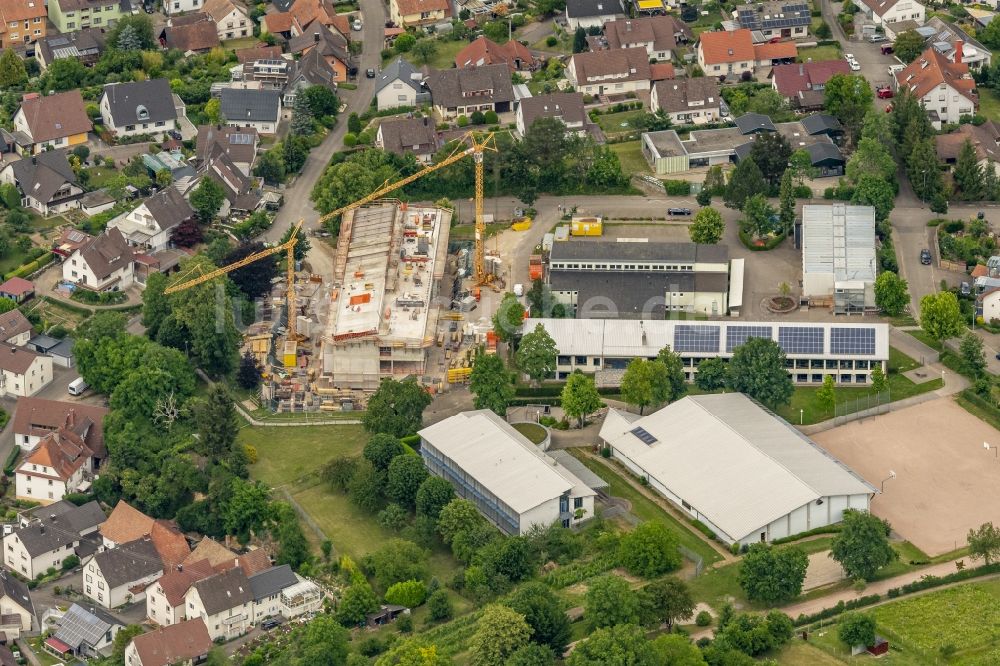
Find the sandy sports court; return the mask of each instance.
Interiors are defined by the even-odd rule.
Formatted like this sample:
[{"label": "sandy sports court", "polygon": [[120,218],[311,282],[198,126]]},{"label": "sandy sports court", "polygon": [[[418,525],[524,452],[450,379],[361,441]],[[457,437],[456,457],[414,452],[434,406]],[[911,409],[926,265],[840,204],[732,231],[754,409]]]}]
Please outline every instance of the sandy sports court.
[{"label": "sandy sports court", "polygon": [[890,521],[895,531],[932,557],[965,545],[968,530],[989,521],[997,522],[1000,517],[1000,463],[993,450],[985,451],[983,441],[1000,447],[1000,432],[966,412],[949,398],[941,398],[813,435],[814,440],[878,488],[892,469],[898,477],[885,483],[885,495],[875,495],[871,505],[873,513]]}]

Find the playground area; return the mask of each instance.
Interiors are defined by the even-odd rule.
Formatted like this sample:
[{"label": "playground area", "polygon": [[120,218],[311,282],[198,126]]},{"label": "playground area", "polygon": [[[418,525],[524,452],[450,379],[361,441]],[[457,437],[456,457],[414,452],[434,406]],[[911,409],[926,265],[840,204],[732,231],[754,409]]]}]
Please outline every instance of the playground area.
[{"label": "playground area", "polygon": [[985,450],[984,443],[1000,446],[1000,432],[965,411],[950,398],[940,398],[883,415],[854,422],[812,436],[814,440],[877,487],[884,487],[884,494],[873,497],[871,511],[890,522],[894,531],[931,557],[965,546],[968,530],[995,519],[1000,513],[1000,497],[995,490],[1000,480],[1000,460],[995,449]]}]

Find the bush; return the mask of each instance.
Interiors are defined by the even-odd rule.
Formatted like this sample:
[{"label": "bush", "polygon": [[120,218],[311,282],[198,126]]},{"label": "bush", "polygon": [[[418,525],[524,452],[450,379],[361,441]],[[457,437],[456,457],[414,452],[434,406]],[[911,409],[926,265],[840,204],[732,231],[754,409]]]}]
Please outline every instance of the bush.
[{"label": "bush", "polygon": [[427,587],[422,581],[412,580],[400,582],[390,586],[385,595],[386,601],[391,604],[401,605],[409,608],[413,608],[422,604],[425,600],[427,596]]},{"label": "bush", "polygon": [[80,560],[78,556],[74,555],[70,555],[64,559],[61,566],[63,571],[69,571],[76,567],[80,564]]},{"label": "bush", "polygon": [[456,119],[456,124],[460,127],[465,127],[469,125],[469,119],[466,115],[461,115]]},{"label": "bush", "polygon": [[14,476],[16,464],[21,452],[21,448],[15,445],[5,461],[4,472],[5,476]]},{"label": "bush", "polygon": [[802,198],[809,199],[813,197],[813,191],[809,186],[805,185],[798,185],[793,188],[793,194],[795,198]]},{"label": "bush", "polygon": [[450,598],[446,590],[440,589],[432,593],[427,600],[429,615],[431,620],[436,621],[441,621],[451,619],[454,612]]},{"label": "bush", "polygon": [[695,620],[695,624],[700,627],[705,627],[710,626],[712,622],[712,618],[710,613],[706,611],[700,611],[696,616]]},{"label": "bush", "polygon": [[546,45],[549,47],[555,47],[558,43],[558,39],[554,35],[550,35],[546,40]]},{"label": "bush", "polygon": [[357,143],[357,135],[353,133],[347,132],[344,137],[343,140],[345,147],[354,147]]},{"label": "bush", "polygon": [[686,196],[690,195],[691,185],[690,181],[678,180],[665,180],[662,184],[667,195]]}]

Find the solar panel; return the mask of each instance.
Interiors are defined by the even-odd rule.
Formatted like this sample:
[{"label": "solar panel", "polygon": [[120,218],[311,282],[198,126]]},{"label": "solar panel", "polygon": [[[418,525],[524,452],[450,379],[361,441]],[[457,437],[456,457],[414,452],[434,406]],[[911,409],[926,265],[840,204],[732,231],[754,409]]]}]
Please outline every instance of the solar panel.
[{"label": "solar panel", "polygon": [[866,355],[875,355],[875,328],[853,328],[833,327],[831,331],[831,339],[830,350],[831,354]]},{"label": "solar panel", "polygon": [[731,325],[727,327],[726,340],[726,352],[730,353],[737,347],[743,344],[751,337],[772,338],[772,326],[753,326],[741,325],[733,326]]},{"label": "solar panel", "polygon": [[637,427],[629,431],[634,435],[643,442],[648,445],[652,445],[658,441],[655,437],[643,428],[641,427]]},{"label": "solar panel", "polygon": [[786,354],[822,354],[824,347],[824,329],[820,327],[779,327],[779,344]]},{"label": "solar panel", "polygon": [[677,324],[675,328],[673,349],[677,352],[692,352],[703,353],[718,352],[720,336],[720,326]]}]

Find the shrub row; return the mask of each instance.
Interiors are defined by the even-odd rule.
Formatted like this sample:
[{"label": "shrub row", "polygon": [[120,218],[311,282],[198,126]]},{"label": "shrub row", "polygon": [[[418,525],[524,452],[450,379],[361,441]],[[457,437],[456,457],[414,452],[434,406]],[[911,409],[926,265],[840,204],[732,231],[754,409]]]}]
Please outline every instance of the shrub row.
[{"label": "shrub row", "polygon": [[689,181],[681,180],[663,180],[663,186],[667,195],[684,196],[690,195],[691,191],[691,184]]},{"label": "shrub row", "polygon": [[824,534],[835,534],[840,532],[842,528],[840,525],[826,525],[785,537],[777,539],[771,541],[772,545],[779,545],[794,542],[810,536]]},{"label": "shrub row", "polygon": [[[519,398],[538,397],[552,397],[556,398],[560,397],[563,389],[563,384],[558,385],[545,385],[537,387],[523,386],[517,386],[515,390],[515,396]],[[616,395],[621,389],[614,387],[599,387],[597,392],[601,395]]]},{"label": "shrub row", "polygon": [[613,553],[601,555],[586,563],[573,563],[554,570],[544,575],[541,580],[554,589],[561,589],[601,574],[617,566],[617,556]]},{"label": "shrub row", "polygon": [[740,240],[745,247],[752,251],[768,251],[773,249],[785,240],[785,235],[781,234],[774,237],[769,240],[763,245],[756,245],[753,239],[741,228],[738,232]]},{"label": "shrub row", "polygon": [[852,199],[854,192],[854,188],[848,185],[841,185],[836,187],[829,187],[824,190],[824,199],[831,200],[842,200],[846,201]]},{"label": "shrub row", "polygon": [[4,276],[4,279],[10,279],[14,277],[26,277],[48,264],[53,260],[54,256],[52,252],[46,252],[35,260],[24,264]]},{"label": "shrub row", "polygon": [[540,405],[559,406],[561,405],[561,398],[541,397],[532,397],[530,398],[515,398],[509,401],[509,406],[522,406],[540,404]]},{"label": "shrub row", "polygon": [[792,622],[796,626],[801,626],[809,624],[835,616],[851,610],[872,605],[881,601],[881,596],[877,594],[873,594],[846,602],[842,601],[838,602],[835,606],[824,609],[816,613],[809,615],[801,614]]}]

